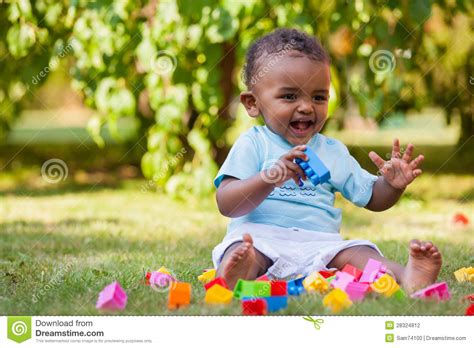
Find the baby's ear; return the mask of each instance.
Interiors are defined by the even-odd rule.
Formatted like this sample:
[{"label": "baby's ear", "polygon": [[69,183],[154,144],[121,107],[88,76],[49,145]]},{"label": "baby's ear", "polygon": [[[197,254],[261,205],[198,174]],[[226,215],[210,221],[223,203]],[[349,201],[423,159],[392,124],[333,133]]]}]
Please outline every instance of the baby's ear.
[{"label": "baby's ear", "polygon": [[240,101],[244,106],[246,108],[247,112],[250,117],[257,117],[261,114],[256,104],[256,99],[253,93],[249,91],[245,91],[247,92],[242,92],[240,95]]}]

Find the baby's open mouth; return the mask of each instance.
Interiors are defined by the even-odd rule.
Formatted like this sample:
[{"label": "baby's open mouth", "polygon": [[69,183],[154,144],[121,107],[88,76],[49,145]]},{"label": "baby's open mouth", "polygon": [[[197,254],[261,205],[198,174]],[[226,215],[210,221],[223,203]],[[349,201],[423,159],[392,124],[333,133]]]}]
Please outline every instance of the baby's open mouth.
[{"label": "baby's open mouth", "polygon": [[311,129],[314,124],[314,122],[310,120],[306,121],[294,121],[290,122],[290,128],[297,134],[303,134],[307,133],[307,131]]}]

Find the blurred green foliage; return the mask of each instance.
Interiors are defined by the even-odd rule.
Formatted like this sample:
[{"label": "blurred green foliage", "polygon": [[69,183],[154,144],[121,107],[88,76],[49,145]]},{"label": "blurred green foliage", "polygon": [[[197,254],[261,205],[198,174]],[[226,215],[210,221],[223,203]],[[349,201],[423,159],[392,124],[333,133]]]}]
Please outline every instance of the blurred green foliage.
[{"label": "blurred green foliage", "polygon": [[334,92],[330,109],[341,126],[350,99],[356,101],[362,115],[373,118],[379,122],[393,114],[435,103],[446,109],[448,119],[455,112],[461,116],[462,129],[460,143],[469,138],[473,131],[472,107],[473,77],[473,3],[467,0],[409,1],[358,0],[354,1],[308,0],[281,1],[277,0],[154,0],[148,1],[18,0],[0,4],[0,101],[0,136],[5,135],[29,93],[42,84],[61,58],[68,59],[73,87],[82,94],[87,105],[97,111],[88,124],[88,129],[98,145],[104,146],[99,130],[106,124],[118,138],[117,121],[122,118],[136,118],[147,137],[147,151],[142,160],[142,172],[167,192],[177,195],[206,193],[212,189],[212,180],[230,145],[228,140],[234,121],[236,96],[244,86],[239,75],[246,51],[253,40],[279,27],[294,27],[318,36],[332,57],[332,87]]}]

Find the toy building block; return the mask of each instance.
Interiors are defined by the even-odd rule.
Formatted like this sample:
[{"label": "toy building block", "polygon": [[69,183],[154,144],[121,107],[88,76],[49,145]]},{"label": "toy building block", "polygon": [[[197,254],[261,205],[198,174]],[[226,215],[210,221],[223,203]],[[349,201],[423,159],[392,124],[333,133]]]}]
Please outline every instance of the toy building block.
[{"label": "toy building block", "polygon": [[173,282],[173,283],[169,290],[168,307],[171,310],[176,309],[176,308],[189,305],[191,297],[191,284],[183,282]]},{"label": "toy building block", "polygon": [[201,283],[205,284],[215,279],[216,275],[216,271],[215,269],[211,269],[211,270],[206,271],[199,276],[198,275],[198,279]]},{"label": "toy building block", "polygon": [[261,276],[256,279],[256,281],[268,281],[270,280],[266,274],[265,274]]},{"label": "toy building block", "polygon": [[149,280],[150,285],[153,286],[163,288],[168,287],[171,282],[176,281],[170,274],[162,273],[157,271],[151,273]]},{"label": "toy building block", "polygon": [[216,285],[219,285],[227,289],[229,289],[229,288],[224,278],[219,277],[211,281],[204,285],[204,287],[207,291],[208,290],[211,288]]},{"label": "toy building block", "polygon": [[369,292],[370,286],[370,285],[366,283],[362,283],[354,282],[354,281],[347,284],[345,291],[348,295],[351,301],[354,302],[358,301],[362,301],[367,293]]},{"label": "toy building block", "polygon": [[126,307],[127,299],[127,295],[126,293],[117,281],[116,281],[106,286],[100,293],[96,305],[96,309],[109,310],[122,310]]},{"label": "toy building block", "polygon": [[400,288],[400,289],[395,292],[393,296],[395,298],[399,300],[401,300],[407,297],[407,296],[403,290],[403,289]]},{"label": "toy building block", "polygon": [[464,267],[454,272],[454,274],[458,282],[474,282],[474,267],[467,267],[469,268]]},{"label": "toy building block", "polygon": [[327,278],[326,277],[326,281],[330,284],[332,284],[332,283],[336,278],[336,276],[334,275],[332,276],[331,276]]},{"label": "toy building block", "polygon": [[325,278],[318,272],[312,272],[311,274],[306,277],[303,281],[303,285],[305,289],[308,293],[313,292],[326,293],[329,289],[329,284]]},{"label": "toy building block", "polygon": [[205,302],[209,304],[228,304],[232,301],[233,293],[232,291],[218,284],[216,284],[210,288],[206,293],[205,298]]},{"label": "toy building block", "polygon": [[362,271],[355,267],[349,264],[346,264],[341,271],[347,273],[353,276],[355,281],[358,281],[362,275]]},{"label": "toy building block", "polygon": [[270,280],[271,292],[271,296],[287,296],[288,292],[287,282],[283,280],[272,280],[271,282]]},{"label": "toy building block", "polygon": [[307,146],[305,152],[308,157],[308,161],[304,161],[298,158],[295,159],[295,162],[302,168],[305,173],[307,177],[312,183],[312,184],[316,186],[320,183],[326,182],[331,178],[330,173],[328,169],[315,153]]},{"label": "toy building block", "polygon": [[416,298],[435,299],[439,301],[442,300],[448,300],[452,297],[451,296],[448,286],[446,282],[442,282],[440,283],[434,284],[427,287],[416,292],[411,295],[412,298]]},{"label": "toy building block", "polygon": [[386,272],[386,267],[380,262],[373,259],[369,259],[363,271],[362,275],[359,280],[359,282],[372,283],[377,279],[384,273]]},{"label": "toy building block", "polygon": [[150,281],[149,281],[151,276],[151,272],[146,272],[145,277],[145,285],[149,285],[148,286],[150,285]]},{"label": "toy building block", "polygon": [[268,312],[273,312],[286,308],[288,305],[288,297],[286,296],[270,296],[272,297],[268,297],[262,298],[266,301],[267,305],[267,308]]},{"label": "toy building block", "polygon": [[245,297],[259,298],[264,297],[269,297],[271,294],[271,287],[270,282],[258,281],[250,281],[239,279],[236,284],[234,288],[234,297],[238,299]]},{"label": "toy building block", "polygon": [[338,288],[342,290],[346,290],[347,284],[354,281],[354,276],[350,274],[343,272],[338,272],[340,271],[336,272],[336,279],[331,282],[331,286],[335,288]]},{"label": "toy building block", "polygon": [[304,277],[301,277],[287,282],[288,290],[288,294],[290,295],[297,296],[304,292],[305,290],[303,285]]},{"label": "toy building block", "polygon": [[163,266],[161,267],[159,267],[161,268],[156,271],[162,273],[166,274],[171,275],[170,271],[168,270]]},{"label": "toy building block", "polygon": [[469,224],[469,220],[467,216],[462,213],[458,213],[454,215],[453,219],[453,223],[463,225],[467,225]]},{"label": "toy building block", "polygon": [[242,314],[247,315],[266,315],[267,313],[267,302],[262,298],[255,298],[257,299],[253,299],[243,300],[241,305],[242,307]]},{"label": "toy building block", "polygon": [[465,315],[468,316],[474,316],[474,304],[471,304],[466,310]]},{"label": "toy building block", "polygon": [[330,308],[333,313],[337,313],[341,311],[346,308],[350,307],[352,304],[351,300],[349,298],[348,294],[342,290],[338,288],[335,288],[323,298],[323,305]]},{"label": "toy building block", "polygon": [[370,286],[374,292],[376,292],[382,294],[386,297],[391,297],[396,292],[400,289],[400,287],[395,280],[390,275],[386,274],[383,275],[383,276],[378,279],[373,283]]},{"label": "toy building block", "polygon": [[322,270],[318,272],[319,274],[325,278],[328,278],[336,274],[334,273],[336,272],[328,271],[324,271]]}]

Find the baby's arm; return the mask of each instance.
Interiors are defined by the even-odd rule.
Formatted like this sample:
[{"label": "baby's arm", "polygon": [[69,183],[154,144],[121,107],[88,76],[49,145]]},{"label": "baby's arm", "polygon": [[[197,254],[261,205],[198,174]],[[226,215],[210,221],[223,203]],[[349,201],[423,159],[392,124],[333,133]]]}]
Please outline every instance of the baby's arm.
[{"label": "baby's arm", "polygon": [[303,152],[305,149],[305,145],[301,145],[295,147],[279,159],[274,166],[269,169],[256,174],[249,178],[241,180],[234,177],[228,177],[223,180],[218,188],[216,196],[217,203],[219,210],[224,216],[231,217],[237,217],[245,215],[249,213],[257,207],[273,190],[277,186],[281,186],[286,180],[293,179],[298,185],[298,174],[304,181],[306,178],[304,172],[298,165],[292,161],[296,158],[307,160],[306,154]]},{"label": "baby's arm", "polygon": [[373,151],[369,153],[370,158],[377,166],[381,175],[373,186],[372,196],[366,208],[373,211],[383,211],[393,206],[398,201],[406,187],[417,177],[423,172],[418,167],[424,159],[423,154],[411,161],[411,157],[413,152],[414,146],[410,143],[401,159],[400,156],[400,147],[398,139],[394,139],[392,150],[392,155],[390,161],[385,161]]}]

